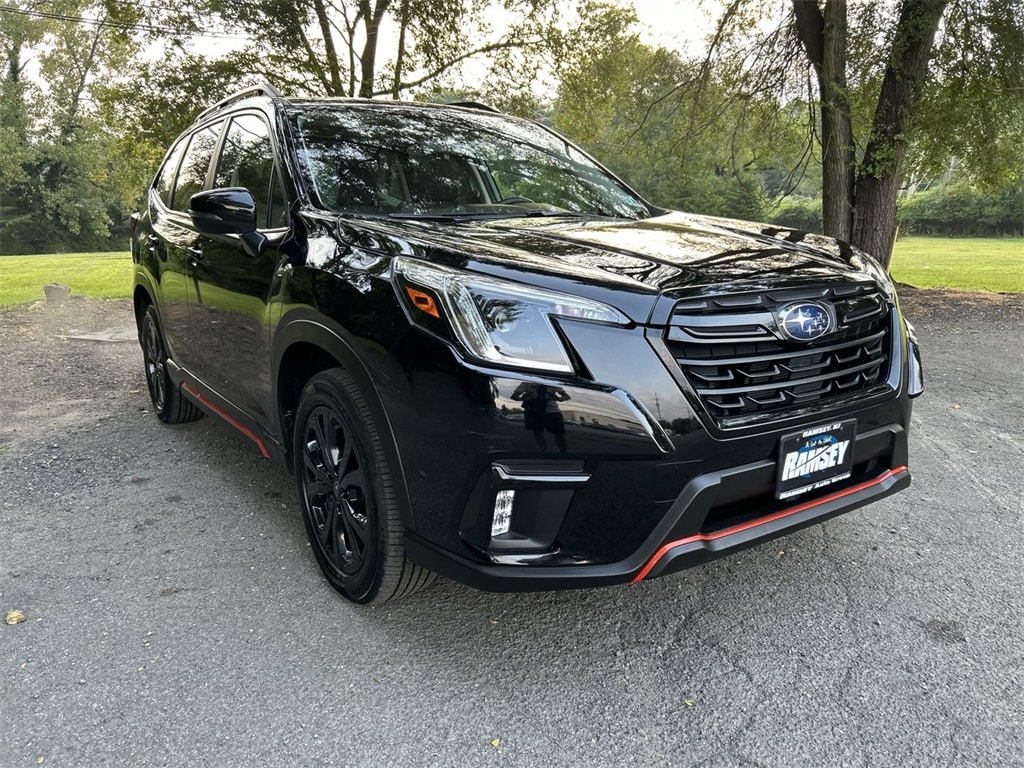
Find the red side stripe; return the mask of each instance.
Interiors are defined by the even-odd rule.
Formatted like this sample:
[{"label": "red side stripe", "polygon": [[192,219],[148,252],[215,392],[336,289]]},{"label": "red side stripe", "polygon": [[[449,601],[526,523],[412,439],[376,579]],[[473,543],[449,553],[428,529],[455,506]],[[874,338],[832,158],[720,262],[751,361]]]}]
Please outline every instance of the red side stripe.
[{"label": "red side stripe", "polygon": [[187,383],[182,385],[182,389],[190,396],[212,411],[255,443],[263,457],[269,460],[270,456],[264,445],[258,436],[244,426],[210,401],[204,397]]},{"label": "red side stripe", "polygon": [[697,541],[708,542],[763,525],[854,494],[883,483],[896,476],[908,471],[908,467],[901,466],[889,470],[877,478],[815,500],[760,518],[717,531],[711,534],[698,534],[663,545],[632,580],[632,584],[642,581],[665,555],[674,548]]}]

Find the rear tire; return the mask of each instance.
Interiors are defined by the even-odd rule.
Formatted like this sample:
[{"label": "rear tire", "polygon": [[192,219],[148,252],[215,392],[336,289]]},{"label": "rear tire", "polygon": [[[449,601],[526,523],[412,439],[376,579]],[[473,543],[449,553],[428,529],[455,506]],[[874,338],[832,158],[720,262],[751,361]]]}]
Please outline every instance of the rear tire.
[{"label": "rear tire", "polygon": [[155,308],[151,305],[146,308],[140,329],[140,343],[143,350],[146,380],[153,407],[159,419],[165,423],[172,424],[193,421],[202,417],[203,413],[196,404],[184,397],[171,381],[167,368],[167,354],[162,332]]},{"label": "rear tire", "polygon": [[357,603],[384,602],[411,594],[433,582],[433,573],[406,560],[403,542],[404,532],[395,485],[378,428],[371,417],[367,401],[349,374],[340,369],[330,369],[314,376],[303,391],[298,408],[293,443],[297,485],[304,522],[315,557],[328,582],[345,597]]}]

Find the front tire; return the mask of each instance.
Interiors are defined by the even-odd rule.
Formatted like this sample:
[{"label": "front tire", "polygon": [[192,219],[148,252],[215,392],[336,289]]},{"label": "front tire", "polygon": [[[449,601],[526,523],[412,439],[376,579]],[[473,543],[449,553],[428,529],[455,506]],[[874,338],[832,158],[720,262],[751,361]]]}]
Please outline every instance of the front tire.
[{"label": "front tire", "polygon": [[367,402],[351,377],[341,369],[332,369],[314,376],[304,389],[297,412],[294,439],[295,473],[304,522],[314,554],[328,582],[345,597],[357,603],[382,602],[411,594],[433,581],[433,573],[405,559],[403,540],[404,531],[392,475],[377,427],[371,417]]},{"label": "front tire", "polygon": [[172,382],[167,369],[168,358],[162,332],[155,307],[149,304],[145,311],[140,329],[140,341],[144,357],[145,375],[152,404],[159,419],[165,423],[172,424],[193,421],[202,417],[203,413],[196,404],[185,398]]}]

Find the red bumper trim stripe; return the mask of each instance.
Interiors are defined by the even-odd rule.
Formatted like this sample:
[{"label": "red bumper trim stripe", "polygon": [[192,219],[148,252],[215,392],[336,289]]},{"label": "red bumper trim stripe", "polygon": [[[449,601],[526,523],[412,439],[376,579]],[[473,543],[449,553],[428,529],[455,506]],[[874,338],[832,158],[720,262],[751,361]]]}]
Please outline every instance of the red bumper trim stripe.
[{"label": "red bumper trim stripe", "polygon": [[206,408],[212,411],[255,443],[261,454],[264,458],[269,460],[270,456],[264,445],[259,437],[210,401],[204,397],[188,383],[182,385],[182,390]]},{"label": "red bumper trim stripe", "polygon": [[877,478],[812,501],[807,502],[758,519],[717,531],[711,534],[698,534],[663,545],[650,559],[631,581],[635,583],[642,581],[665,555],[674,548],[695,542],[708,542],[760,526],[860,492],[885,482],[909,470],[907,466],[900,466],[887,471]]}]

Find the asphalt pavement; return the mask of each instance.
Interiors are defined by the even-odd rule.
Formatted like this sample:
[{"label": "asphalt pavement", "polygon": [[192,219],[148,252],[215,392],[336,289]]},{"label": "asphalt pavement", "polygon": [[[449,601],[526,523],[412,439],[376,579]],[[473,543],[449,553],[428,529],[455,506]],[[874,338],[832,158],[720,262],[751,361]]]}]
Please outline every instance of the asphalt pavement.
[{"label": "asphalt pavement", "polygon": [[926,360],[927,392],[916,404],[911,441],[912,488],[890,499],[712,564],[639,585],[560,593],[490,595],[443,580],[421,595],[376,609],[350,605],[324,585],[304,537],[292,480],[213,419],[167,428],[149,412],[138,346],[117,329],[131,323],[128,302],[83,302],[0,311],[0,611],[21,610],[24,622],[0,625],[0,766],[674,766],[1024,766],[1024,523],[1023,313],[927,312],[916,320]]}]

